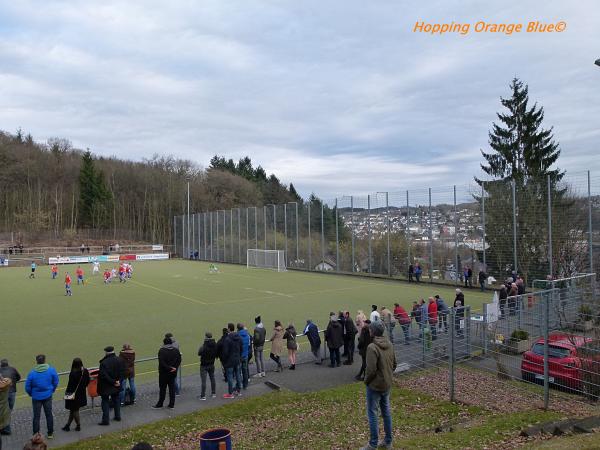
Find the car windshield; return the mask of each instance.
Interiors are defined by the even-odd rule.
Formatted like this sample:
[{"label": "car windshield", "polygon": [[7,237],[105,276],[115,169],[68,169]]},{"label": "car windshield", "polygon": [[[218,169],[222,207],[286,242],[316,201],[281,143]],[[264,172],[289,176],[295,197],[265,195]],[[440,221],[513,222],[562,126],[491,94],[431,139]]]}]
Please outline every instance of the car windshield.
[{"label": "car windshield", "polygon": [[[570,356],[570,350],[566,348],[550,345],[549,345],[548,349],[548,353],[550,358],[564,358]],[[544,343],[537,343],[532,347],[532,352],[537,355],[544,356]]]}]

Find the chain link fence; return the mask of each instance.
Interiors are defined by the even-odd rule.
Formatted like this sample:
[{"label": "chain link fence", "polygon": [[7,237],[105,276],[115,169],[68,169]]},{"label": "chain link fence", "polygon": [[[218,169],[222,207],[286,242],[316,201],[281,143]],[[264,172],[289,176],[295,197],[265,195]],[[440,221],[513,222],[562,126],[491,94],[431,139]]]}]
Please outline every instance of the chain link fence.
[{"label": "chain link fence", "polygon": [[174,217],[174,239],[177,256],[240,264],[246,264],[246,249],[285,250],[286,266],[293,269],[365,274],[461,285],[477,285],[480,272],[501,282],[517,271],[529,285],[533,279],[562,278],[583,272],[592,272],[599,257],[597,240],[600,233],[600,179],[588,173],[570,175],[556,184],[550,178],[533,182],[498,181],[447,187],[420,188],[394,192],[381,192],[360,196],[343,196],[330,200],[311,200],[196,213]]}]

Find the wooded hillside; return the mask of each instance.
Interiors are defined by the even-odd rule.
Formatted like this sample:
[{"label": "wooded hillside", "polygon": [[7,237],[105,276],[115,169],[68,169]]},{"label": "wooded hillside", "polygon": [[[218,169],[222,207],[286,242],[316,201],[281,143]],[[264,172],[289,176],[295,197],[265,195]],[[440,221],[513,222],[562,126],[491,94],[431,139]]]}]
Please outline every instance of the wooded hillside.
[{"label": "wooded hillside", "polygon": [[73,148],[69,140],[54,138],[42,144],[35,142],[31,135],[25,136],[20,130],[15,134],[0,132],[0,238],[7,240],[12,236],[29,244],[41,240],[75,240],[79,238],[144,240],[159,243],[169,243],[172,238],[173,215],[185,213],[187,205],[187,183],[189,180],[192,212],[293,201],[299,198],[291,184],[289,190],[273,175],[268,176],[261,166],[254,168],[249,157],[244,158],[237,163],[215,156],[206,170],[192,161],[157,155],[139,162],[95,156],[89,152]]}]

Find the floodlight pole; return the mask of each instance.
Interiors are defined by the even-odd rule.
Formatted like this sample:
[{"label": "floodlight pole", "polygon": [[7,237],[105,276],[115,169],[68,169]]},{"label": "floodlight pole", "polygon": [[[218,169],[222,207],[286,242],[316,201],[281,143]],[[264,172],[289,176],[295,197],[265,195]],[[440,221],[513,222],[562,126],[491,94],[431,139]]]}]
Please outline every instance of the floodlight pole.
[{"label": "floodlight pole", "polygon": [[389,192],[378,192],[375,194],[385,194],[386,202],[386,213],[387,247],[387,260],[388,276],[392,277],[391,276],[391,272],[390,249],[390,229],[389,206]]},{"label": "floodlight pole", "polygon": [[[290,204],[294,204],[295,206],[295,217],[296,221],[295,225],[296,241],[296,264],[298,264],[299,256],[299,247],[298,226],[298,202],[287,202]],[[286,254],[287,252],[287,232],[286,234]],[[286,228],[287,226],[287,219],[286,221]]]},{"label": "floodlight pole", "polygon": [[336,238],[336,271],[339,272],[340,265],[339,254],[339,237],[338,216],[338,201],[336,196],[335,203],[335,224],[336,232],[335,230]]},{"label": "floodlight pole", "polygon": [[284,248],[285,254],[286,268],[287,266],[287,255],[288,251],[287,232],[287,203],[284,203]]}]

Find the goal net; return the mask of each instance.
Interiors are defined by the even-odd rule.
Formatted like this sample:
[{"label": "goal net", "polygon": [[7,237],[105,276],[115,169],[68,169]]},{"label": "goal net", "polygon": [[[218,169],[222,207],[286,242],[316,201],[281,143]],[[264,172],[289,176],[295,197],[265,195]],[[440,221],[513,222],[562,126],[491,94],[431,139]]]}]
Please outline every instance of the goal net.
[{"label": "goal net", "polygon": [[247,249],[247,268],[262,268],[276,270],[279,272],[287,270],[286,269],[285,259],[283,250],[273,250]]}]

